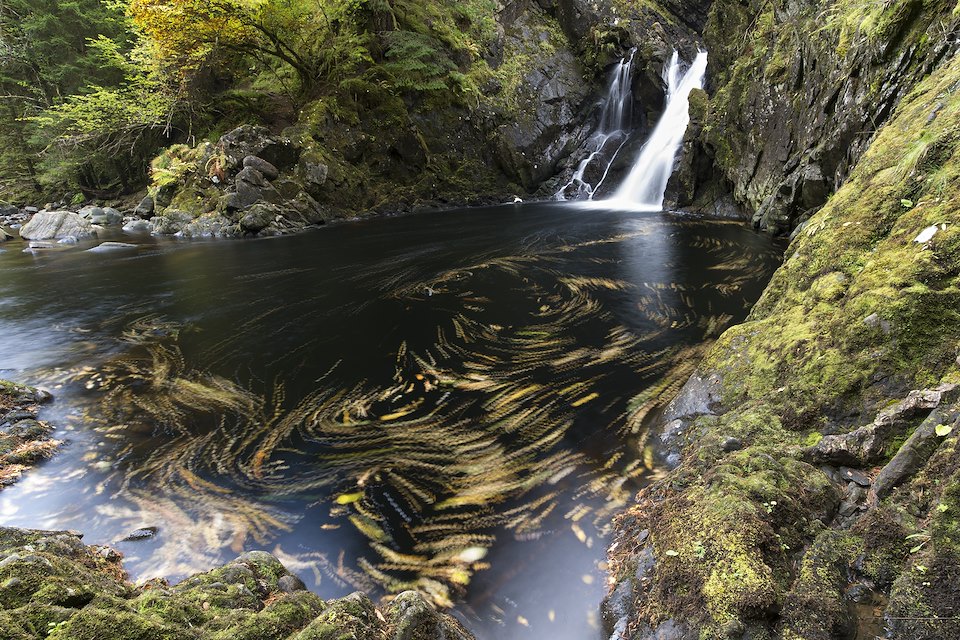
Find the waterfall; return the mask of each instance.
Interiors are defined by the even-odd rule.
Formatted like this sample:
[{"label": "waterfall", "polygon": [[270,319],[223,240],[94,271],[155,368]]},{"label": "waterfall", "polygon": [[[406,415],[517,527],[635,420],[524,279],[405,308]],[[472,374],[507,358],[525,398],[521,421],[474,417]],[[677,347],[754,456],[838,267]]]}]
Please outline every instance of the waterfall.
[{"label": "waterfall", "polygon": [[[555,199],[580,198],[585,196],[590,200],[605,179],[610,167],[629,136],[632,112],[631,75],[632,65],[636,49],[632,49],[612,71],[605,98],[602,103],[602,108],[598,128],[585,143],[590,152],[579,164],[571,179],[555,195]],[[586,171],[596,162],[606,162],[595,187],[586,181]]]},{"label": "waterfall", "polygon": [[688,69],[683,72],[678,53],[674,51],[669,67],[664,70],[664,79],[667,85],[666,105],[664,111],[626,179],[611,199],[614,204],[625,208],[661,211],[667,183],[673,170],[675,160],[689,122],[688,101],[690,92],[696,88],[702,88],[707,62],[707,52],[700,51]]}]

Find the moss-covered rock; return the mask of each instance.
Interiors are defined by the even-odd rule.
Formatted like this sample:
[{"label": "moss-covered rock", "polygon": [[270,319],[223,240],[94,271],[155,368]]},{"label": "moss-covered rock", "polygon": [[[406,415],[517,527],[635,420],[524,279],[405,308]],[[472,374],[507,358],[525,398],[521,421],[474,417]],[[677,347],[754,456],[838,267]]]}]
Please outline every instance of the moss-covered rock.
[{"label": "moss-covered rock", "polygon": [[307,590],[273,555],[259,550],[245,553],[226,565],[190,577],[173,587],[158,579],[137,587],[125,582],[119,555],[105,547],[88,547],[73,533],[0,528],[0,639],[18,640],[48,638],[59,640],[240,640],[326,639],[467,640],[473,637],[453,619],[436,611],[418,594],[403,594],[383,613],[362,593],[326,602]]},{"label": "moss-covered rock", "polygon": [[[711,57],[708,75],[714,88],[711,113],[702,135],[704,149],[713,155],[721,175],[732,183],[736,199],[755,213],[754,224],[784,235],[816,211],[845,179],[868,146],[875,132],[891,115],[901,100],[920,79],[952,56],[956,49],[954,34],[960,22],[952,1],[879,3],[844,0],[817,3],[785,1],[773,2],[713,2],[704,37]],[[709,188],[714,182],[709,181],[700,188]]]},{"label": "moss-covered rock", "polygon": [[39,406],[51,399],[50,395],[43,391],[0,379],[0,489],[16,481],[23,472],[38,462],[50,457],[61,443],[51,437],[54,430],[53,426],[46,422],[37,420]]},{"label": "moss-covered rock", "polygon": [[698,370],[652,433],[675,469],[640,493],[637,504],[621,517],[611,559],[615,579],[611,599],[624,584],[633,584],[634,602],[620,616],[626,628],[653,629],[676,619],[700,637],[770,637],[787,639],[848,637],[856,627],[903,638],[956,637],[956,578],[960,571],[957,495],[960,476],[955,447],[960,425],[955,383],[960,379],[960,190],[957,186],[960,175],[960,59],[955,56],[908,92],[839,191],[795,235],[782,266],[744,324],[729,329],[710,350]]}]

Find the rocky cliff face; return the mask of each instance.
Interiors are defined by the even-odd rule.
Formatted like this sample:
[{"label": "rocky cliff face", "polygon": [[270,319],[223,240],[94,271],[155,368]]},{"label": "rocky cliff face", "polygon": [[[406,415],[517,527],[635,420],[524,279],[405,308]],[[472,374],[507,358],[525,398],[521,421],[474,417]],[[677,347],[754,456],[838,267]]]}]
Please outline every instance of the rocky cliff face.
[{"label": "rocky cliff face", "polygon": [[[955,609],[960,568],[960,470],[956,447],[960,428],[960,322],[960,60],[952,34],[957,21],[953,5],[902,3],[881,5],[784,6],[750,15],[746,7],[724,30],[737,36],[715,58],[735,61],[728,73],[718,71],[701,142],[714,151],[720,173],[735,185],[738,198],[758,205],[759,222],[782,231],[809,215],[787,250],[785,262],[746,322],[725,332],[680,394],[653,425],[652,438],[670,472],[644,490],[618,522],[618,534],[610,550],[614,584],[604,612],[615,638],[776,638],[784,640],[881,636],[906,640],[960,637]],[[790,49],[773,39],[754,39],[760,32],[794,44],[800,56],[782,65],[772,54]],[[712,9],[712,38],[718,39],[722,2]]]},{"label": "rocky cliff face", "polygon": [[[662,69],[677,45],[691,53],[707,14],[701,10],[680,21],[667,8],[614,1],[556,0],[516,0],[498,3],[492,34],[479,62],[460,69],[482,80],[475,95],[394,95],[366,85],[348,97],[323,97],[303,107],[295,124],[280,132],[248,125],[194,148],[174,146],[154,161],[151,195],[155,208],[144,208],[141,217],[154,217],[153,232],[192,235],[276,234],[335,219],[371,213],[392,213],[427,207],[512,201],[514,194],[549,196],[577,165],[586,139],[596,125],[607,68],[634,48],[635,125],[641,134],[663,107]],[[626,169],[636,149],[627,148],[614,172]],[[263,173],[260,160],[273,167]]]},{"label": "rocky cliff face", "polygon": [[917,0],[876,3],[848,1],[818,3],[787,0],[770,3],[717,1],[712,4],[703,37],[711,55],[709,72],[712,100],[698,149],[712,157],[722,179],[726,181],[757,226],[784,235],[815,213],[833,191],[842,185],[876,133],[915,84],[956,52],[959,21],[952,2],[921,2]]}]

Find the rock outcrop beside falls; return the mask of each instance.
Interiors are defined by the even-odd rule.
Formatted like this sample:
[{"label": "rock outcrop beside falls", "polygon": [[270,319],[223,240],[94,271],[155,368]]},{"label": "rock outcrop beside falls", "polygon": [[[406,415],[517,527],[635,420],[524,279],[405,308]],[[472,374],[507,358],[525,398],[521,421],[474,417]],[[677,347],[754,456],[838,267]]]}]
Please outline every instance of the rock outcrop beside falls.
[{"label": "rock outcrop beside falls", "polygon": [[0,637],[4,640],[29,640],[43,638],[54,640],[286,640],[473,640],[455,619],[439,613],[418,594],[405,591],[380,608],[359,592],[337,600],[324,601],[309,591],[270,553],[256,551],[245,553],[224,566],[190,577],[173,587],[157,579],[136,587],[125,581],[119,554],[107,546],[86,546],[75,533],[0,528]]},{"label": "rock outcrop beside falls", "polygon": [[680,206],[698,203],[708,210],[717,191],[712,184],[719,179],[753,217],[756,226],[784,235],[815,213],[847,178],[879,128],[890,118],[898,104],[917,82],[957,53],[960,18],[951,0],[924,2],[914,0],[874,3],[836,1],[820,3],[779,0],[772,2],[713,2],[703,37],[711,56],[708,75],[712,100],[695,152],[713,157],[716,173],[712,176],[709,164],[700,171],[702,197],[681,199]]},{"label": "rock outcrop beside falls", "polygon": [[[616,539],[610,549],[611,591],[604,610],[609,631],[618,639],[775,638],[784,640],[876,637],[917,640],[960,637],[960,453],[960,143],[960,56],[953,55],[918,84],[896,89],[904,96],[839,190],[797,233],[779,270],[746,322],[725,332],[652,432],[669,472],[639,494],[636,504],[618,518]],[[954,16],[949,10],[941,18],[948,25]]]}]

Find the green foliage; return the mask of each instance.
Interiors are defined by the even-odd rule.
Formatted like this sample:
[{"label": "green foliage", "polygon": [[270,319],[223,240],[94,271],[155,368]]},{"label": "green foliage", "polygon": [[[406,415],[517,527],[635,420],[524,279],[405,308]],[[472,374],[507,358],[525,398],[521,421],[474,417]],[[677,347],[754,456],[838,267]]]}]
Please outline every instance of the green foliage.
[{"label": "green foliage", "polygon": [[102,189],[110,186],[114,178],[125,188],[145,177],[142,168],[156,147],[172,133],[181,104],[178,93],[152,63],[151,52],[145,43],[141,43],[130,52],[124,52],[118,44],[101,36],[88,42],[91,49],[99,53],[99,57],[123,72],[123,79],[112,86],[90,85],[25,120],[35,128],[34,140],[37,145],[46,145],[42,165],[46,170],[39,180],[41,186],[55,186],[64,180],[64,173],[75,175],[81,187]]},{"label": "green foliage", "polygon": [[384,55],[386,59],[382,68],[396,88],[421,92],[443,90],[447,88],[446,78],[455,67],[448,58],[442,56],[436,48],[436,41],[428,36],[408,31],[396,31],[386,34],[387,49]]},{"label": "green foliage", "polygon": [[123,69],[115,64],[115,56],[105,55],[109,50],[116,54],[127,46],[122,7],[96,0],[5,0],[0,6],[0,93],[3,97],[0,107],[0,191],[10,200],[24,200],[41,188],[40,152],[45,144],[34,139],[35,128],[30,118],[58,103],[63,97],[80,92],[87,83],[108,87],[123,79]]}]

